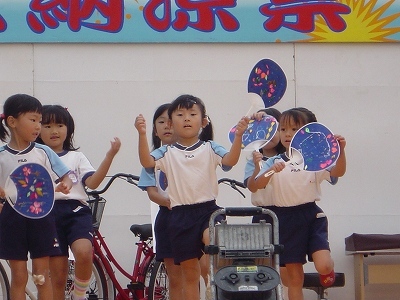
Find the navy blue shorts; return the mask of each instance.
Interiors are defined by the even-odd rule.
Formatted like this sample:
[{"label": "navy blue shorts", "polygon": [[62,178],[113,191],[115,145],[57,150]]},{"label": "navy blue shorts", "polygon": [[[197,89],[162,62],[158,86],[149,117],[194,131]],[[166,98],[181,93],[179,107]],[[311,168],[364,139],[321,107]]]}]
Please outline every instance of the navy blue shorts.
[{"label": "navy blue shorts", "polygon": [[165,206],[161,206],[155,220],[154,231],[155,229],[156,247],[156,261],[162,261],[166,258],[172,258],[173,256],[172,252],[171,241],[169,233],[168,226],[170,222],[170,214],[171,210]]},{"label": "navy blue shorts", "polygon": [[38,219],[31,219],[24,217],[18,213],[6,202],[0,214],[0,258],[10,260],[21,260],[28,261],[28,251],[31,259],[39,258],[48,256],[59,255],[60,251],[55,222],[54,210],[45,217]]},{"label": "navy blue shorts", "polygon": [[[283,266],[288,263],[300,263],[305,264],[307,255],[309,261],[312,261],[312,254],[317,251],[322,250],[330,250],[328,238],[328,221],[326,216],[321,208],[314,202],[297,206],[291,207],[281,207],[271,206],[265,207],[271,210],[277,215],[279,222],[279,241],[284,247],[283,253],[280,254],[280,265]],[[258,222],[263,219],[272,224],[272,218],[267,215],[260,215],[253,218],[253,222]]]},{"label": "navy blue shorts", "polygon": [[56,226],[60,244],[61,254],[63,256],[68,256],[68,246],[78,239],[87,239],[93,242],[93,230],[91,209],[77,200],[67,199],[69,200],[56,200],[54,206],[53,210],[55,214]]},{"label": "navy blue shorts", "polygon": [[212,213],[221,207],[215,204],[217,201],[213,200],[202,203],[190,205],[184,205],[173,207],[170,216],[169,229],[173,256],[175,264],[179,264],[183,261],[195,258],[200,259],[203,254],[204,245],[202,241],[203,233],[209,226],[209,220]]}]

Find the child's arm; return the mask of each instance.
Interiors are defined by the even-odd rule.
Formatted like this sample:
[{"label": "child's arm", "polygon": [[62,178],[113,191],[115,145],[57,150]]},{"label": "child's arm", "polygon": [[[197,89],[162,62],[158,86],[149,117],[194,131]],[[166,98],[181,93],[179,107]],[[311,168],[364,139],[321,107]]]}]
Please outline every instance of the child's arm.
[{"label": "child's arm", "polygon": [[139,157],[141,165],[145,168],[153,168],[155,167],[155,163],[154,159],[150,154],[149,146],[148,146],[146,134],[146,122],[142,114],[138,114],[140,115],[136,117],[135,124],[135,126],[138,132],[139,136],[138,147]]},{"label": "child's arm", "polygon": [[155,187],[151,186],[153,187],[147,187],[146,191],[147,191],[148,196],[151,201],[161,206],[164,206],[170,208],[170,203],[171,205],[170,199],[163,196],[159,193],[157,187]]},{"label": "child's arm", "polygon": [[345,138],[339,135],[335,135],[335,137],[339,144],[340,150],[340,154],[336,162],[335,166],[331,168],[330,175],[333,177],[341,177],[345,174],[346,170],[346,161],[345,150],[346,142]]},{"label": "child's arm", "polygon": [[[257,179],[254,180],[254,187],[258,189],[264,188],[269,182],[271,178],[274,175],[272,175],[265,177],[264,175],[260,175]],[[277,173],[281,171],[285,168],[286,164],[283,162],[281,161],[277,161],[279,162],[276,162],[268,169],[262,174],[264,174],[270,171],[274,171],[274,173]]]},{"label": "child's arm", "polygon": [[253,151],[252,156],[253,156],[253,160],[255,167],[253,173],[247,180],[247,187],[252,193],[256,192],[259,188],[256,187],[255,182],[255,178],[258,173],[259,173],[260,169],[260,162],[262,161],[263,155],[263,154],[258,151]]},{"label": "child's arm", "polygon": [[95,172],[90,176],[86,178],[85,183],[86,186],[91,189],[96,189],[104,179],[108,172],[113,160],[115,156],[118,152],[120,148],[121,144],[120,138],[116,137],[115,136],[114,141],[110,141],[111,145],[111,146],[102,162]]},{"label": "child's arm", "polygon": [[247,117],[243,117],[239,122],[236,127],[236,130],[234,139],[229,152],[222,158],[222,165],[233,167],[238,161],[240,156],[241,150],[242,140],[242,136],[245,131],[247,128],[250,119]]}]

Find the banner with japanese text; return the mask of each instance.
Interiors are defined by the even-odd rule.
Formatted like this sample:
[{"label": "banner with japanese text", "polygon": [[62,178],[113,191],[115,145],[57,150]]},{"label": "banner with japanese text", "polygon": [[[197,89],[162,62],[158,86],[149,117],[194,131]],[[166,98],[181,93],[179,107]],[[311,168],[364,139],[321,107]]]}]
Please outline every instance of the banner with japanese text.
[{"label": "banner with japanese text", "polygon": [[248,43],[271,42],[400,42],[400,0],[214,0],[0,0],[0,43],[183,43],[210,42],[227,43],[231,42]]}]

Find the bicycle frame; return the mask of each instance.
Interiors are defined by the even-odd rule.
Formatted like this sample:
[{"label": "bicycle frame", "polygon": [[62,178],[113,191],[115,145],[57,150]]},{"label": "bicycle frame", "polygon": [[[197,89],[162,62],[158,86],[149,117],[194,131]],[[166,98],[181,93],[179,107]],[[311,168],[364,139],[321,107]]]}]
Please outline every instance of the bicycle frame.
[{"label": "bicycle frame", "polygon": [[[89,198],[88,202],[92,212],[92,221],[94,229],[93,254],[94,269],[98,270],[99,278],[102,292],[105,299],[114,300],[115,290],[117,290],[117,295],[116,300],[131,300],[129,299],[141,300],[154,299],[158,292],[163,296],[168,289],[165,286],[165,281],[159,281],[166,269],[161,267],[161,263],[155,261],[155,255],[151,243],[151,224],[135,225],[134,229],[131,228],[132,233],[141,240],[136,243],[137,249],[132,274],[126,271],[115,258],[99,230],[102,216],[106,201],[101,195],[109,188],[114,180],[118,178],[123,179],[129,183],[137,186],[139,177],[131,174],[117,173],[110,178],[102,190],[97,190],[87,191]],[[129,284],[124,288],[118,280],[114,270],[118,270],[124,277],[129,280]],[[152,271],[157,272],[152,275]],[[164,286],[160,288],[159,284]]]},{"label": "bicycle frame", "polygon": [[[118,262],[112,254],[99,230],[95,230],[95,237],[93,242],[94,252],[94,260],[100,260],[101,263],[106,273],[110,278],[115,288],[119,292],[116,299],[121,300],[129,300],[129,292],[133,294],[135,299],[145,299],[145,285],[144,285],[147,269],[155,255],[152,248],[147,241],[140,241],[136,243],[137,247],[136,255],[133,267],[133,274],[131,274],[124,269]],[[124,276],[130,281],[128,289],[124,289],[119,282],[112,266],[113,266]]]}]

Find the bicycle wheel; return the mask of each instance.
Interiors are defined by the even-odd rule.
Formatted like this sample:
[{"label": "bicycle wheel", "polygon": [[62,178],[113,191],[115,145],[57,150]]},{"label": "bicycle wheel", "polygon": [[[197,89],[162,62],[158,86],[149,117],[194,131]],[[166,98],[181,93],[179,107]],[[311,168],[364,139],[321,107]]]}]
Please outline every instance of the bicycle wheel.
[{"label": "bicycle wheel", "polygon": [[67,283],[65,289],[65,299],[67,300],[71,299],[71,297],[74,285],[74,260],[69,259],[68,262],[68,270]]},{"label": "bicycle wheel", "polygon": [[148,293],[148,300],[168,300],[169,296],[168,285],[169,287],[168,277],[164,263],[157,261],[153,260],[151,264],[153,265],[149,267],[151,273],[149,282]]},{"label": "bicycle wheel", "polygon": [[96,257],[93,261],[93,269],[92,273],[91,282],[87,293],[88,295],[88,299],[109,300],[114,300],[115,292],[113,284],[110,277],[105,272],[102,264]]},{"label": "bicycle wheel", "polygon": [[[87,299],[106,300],[114,300],[115,292],[113,284],[110,277],[105,275],[104,269],[101,263],[98,259],[93,259],[92,273],[89,287],[87,291]],[[67,300],[71,299],[72,291],[73,293],[74,271],[74,261],[70,260],[69,263],[69,270],[67,283],[66,290],[66,294],[65,299]]]},{"label": "bicycle wheel", "polygon": [[10,287],[8,277],[6,272],[2,264],[0,262],[0,300],[9,300],[10,298]]}]

